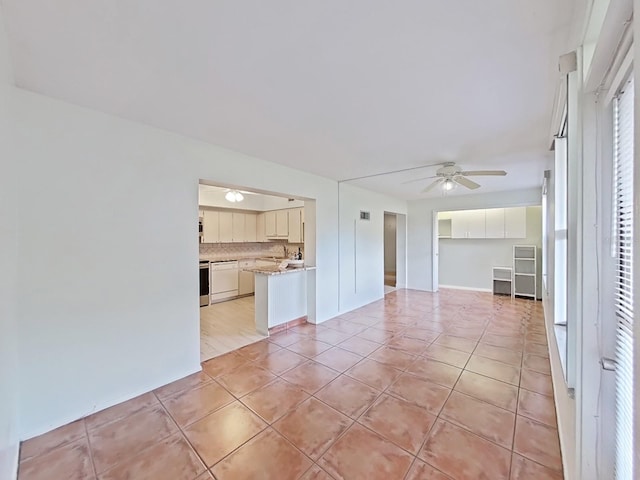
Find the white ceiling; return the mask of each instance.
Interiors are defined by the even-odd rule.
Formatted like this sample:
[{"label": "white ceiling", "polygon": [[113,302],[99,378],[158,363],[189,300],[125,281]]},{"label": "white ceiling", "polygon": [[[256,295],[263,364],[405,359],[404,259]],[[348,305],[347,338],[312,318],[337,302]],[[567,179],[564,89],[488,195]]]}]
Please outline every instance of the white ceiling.
[{"label": "white ceiling", "polygon": [[[306,171],[339,180],[449,160],[457,161],[463,169],[500,168],[510,173],[502,178],[479,177],[480,192],[540,186],[544,162],[549,158],[547,137],[556,82],[558,56],[566,52],[574,0],[400,0],[328,0],[313,2],[294,0],[192,0],[188,2],[159,2],[151,0],[84,1],[2,0],[17,84],[24,88],[183,134]],[[436,168],[357,181],[357,185],[405,198],[418,198],[426,183],[402,184],[408,179],[431,175]]]}]

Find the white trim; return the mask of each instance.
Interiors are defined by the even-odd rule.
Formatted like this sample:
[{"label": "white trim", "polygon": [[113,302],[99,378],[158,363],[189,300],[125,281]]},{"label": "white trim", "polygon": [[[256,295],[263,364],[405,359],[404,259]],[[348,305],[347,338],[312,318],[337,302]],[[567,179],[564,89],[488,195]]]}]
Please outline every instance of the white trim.
[{"label": "white trim", "polygon": [[609,88],[605,97],[605,105],[609,104],[617,94],[620,89],[629,76],[632,70],[633,64],[634,49],[632,45],[627,52],[609,87]]},{"label": "white trim", "polygon": [[0,450],[0,479],[17,480],[19,453],[19,443],[15,444]]},{"label": "white trim", "polygon": [[566,387],[564,373],[558,347],[553,316],[548,314],[553,312],[553,305],[550,305],[548,295],[543,295],[543,307],[548,344],[553,389],[559,439],[560,443],[564,478],[569,479],[574,479],[576,466],[575,418],[576,402]]},{"label": "white trim", "polygon": [[440,284],[438,288],[445,289],[450,289],[459,290],[472,291],[483,292],[492,293],[491,289],[482,288],[468,287],[462,286],[444,285]]}]

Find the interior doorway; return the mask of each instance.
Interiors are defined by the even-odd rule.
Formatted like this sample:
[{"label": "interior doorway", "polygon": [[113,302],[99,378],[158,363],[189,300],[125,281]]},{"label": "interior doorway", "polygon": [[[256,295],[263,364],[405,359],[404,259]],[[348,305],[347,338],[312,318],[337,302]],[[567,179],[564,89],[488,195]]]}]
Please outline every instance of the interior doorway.
[{"label": "interior doorway", "polygon": [[[200,356],[203,361],[237,349],[265,338],[256,328],[255,275],[255,268],[278,268],[298,255],[310,265],[315,264],[315,201],[278,193],[259,191],[244,187],[222,185],[201,180],[199,184],[198,205],[198,242],[200,273]],[[315,295],[308,295],[308,316],[313,322],[315,309]]]},{"label": "interior doorway", "polygon": [[397,288],[397,219],[396,214],[384,212],[384,282],[385,294]]}]

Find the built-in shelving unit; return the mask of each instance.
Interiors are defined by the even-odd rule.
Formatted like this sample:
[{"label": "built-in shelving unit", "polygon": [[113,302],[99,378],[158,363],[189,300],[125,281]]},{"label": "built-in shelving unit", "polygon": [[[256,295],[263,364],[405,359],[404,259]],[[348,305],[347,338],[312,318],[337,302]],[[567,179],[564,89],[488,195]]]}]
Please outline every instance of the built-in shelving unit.
[{"label": "built-in shelving unit", "polygon": [[532,298],[536,300],[536,290],[537,280],[536,276],[537,268],[536,253],[537,249],[535,245],[513,245],[513,291],[515,296]]},{"label": "built-in shelving unit", "polygon": [[513,296],[513,282],[512,267],[492,267],[493,290],[493,294],[506,295]]}]

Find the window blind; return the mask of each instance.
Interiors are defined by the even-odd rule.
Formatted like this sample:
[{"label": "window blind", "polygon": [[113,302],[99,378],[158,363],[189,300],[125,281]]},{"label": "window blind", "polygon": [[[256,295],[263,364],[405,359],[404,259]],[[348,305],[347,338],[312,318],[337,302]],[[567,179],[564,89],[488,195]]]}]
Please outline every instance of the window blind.
[{"label": "window blind", "polygon": [[625,84],[615,101],[614,108],[614,241],[616,260],[615,299],[616,329],[616,443],[615,478],[621,480],[633,479],[634,466],[633,409],[634,398],[633,389],[633,328],[634,316],[633,293],[633,179],[634,145],[634,105],[633,78]]}]

